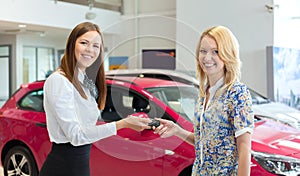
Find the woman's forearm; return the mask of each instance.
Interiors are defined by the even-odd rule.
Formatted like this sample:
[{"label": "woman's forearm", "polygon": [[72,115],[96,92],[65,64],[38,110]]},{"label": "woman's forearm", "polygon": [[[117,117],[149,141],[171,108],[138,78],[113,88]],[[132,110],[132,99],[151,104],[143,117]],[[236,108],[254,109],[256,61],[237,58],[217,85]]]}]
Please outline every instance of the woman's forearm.
[{"label": "woman's forearm", "polygon": [[177,131],[177,133],[175,133],[176,136],[185,141],[191,144],[192,145],[194,145],[194,133],[193,133],[182,128],[176,125]]}]

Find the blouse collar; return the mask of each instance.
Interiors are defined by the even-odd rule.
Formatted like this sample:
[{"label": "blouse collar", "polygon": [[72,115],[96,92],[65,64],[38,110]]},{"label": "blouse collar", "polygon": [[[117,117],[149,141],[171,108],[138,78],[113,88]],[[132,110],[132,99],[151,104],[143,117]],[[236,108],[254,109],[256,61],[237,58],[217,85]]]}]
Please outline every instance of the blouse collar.
[{"label": "blouse collar", "polygon": [[209,97],[210,101],[214,96],[216,92],[224,83],[224,77],[221,77],[216,83],[215,85],[209,88],[210,98]]}]

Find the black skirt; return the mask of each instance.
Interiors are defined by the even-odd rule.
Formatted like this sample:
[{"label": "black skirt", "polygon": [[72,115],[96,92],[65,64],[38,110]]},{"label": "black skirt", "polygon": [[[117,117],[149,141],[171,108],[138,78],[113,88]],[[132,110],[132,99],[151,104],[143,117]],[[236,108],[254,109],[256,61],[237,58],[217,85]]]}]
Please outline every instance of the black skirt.
[{"label": "black skirt", "polygon": [[89,167],[90,156],[91,144],[80,146],[74,146],[69,143],[61,144],[52,143],[52,148],[45,161],[40,172],[39,176],[89,176],[90,174],[90,165]]}]

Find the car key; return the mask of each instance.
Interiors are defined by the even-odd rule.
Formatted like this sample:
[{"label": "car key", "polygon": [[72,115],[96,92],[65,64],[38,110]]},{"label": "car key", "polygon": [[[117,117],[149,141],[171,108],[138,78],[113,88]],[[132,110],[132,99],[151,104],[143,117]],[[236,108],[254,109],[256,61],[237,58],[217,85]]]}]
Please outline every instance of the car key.
[{"label": "car key", "polygon": [[153,119],[149,124],[148,122],[148,126],[152,127],[150,128],[155,127],[155,128],[158,127],[160,125],[160,121],[158,120]]}]

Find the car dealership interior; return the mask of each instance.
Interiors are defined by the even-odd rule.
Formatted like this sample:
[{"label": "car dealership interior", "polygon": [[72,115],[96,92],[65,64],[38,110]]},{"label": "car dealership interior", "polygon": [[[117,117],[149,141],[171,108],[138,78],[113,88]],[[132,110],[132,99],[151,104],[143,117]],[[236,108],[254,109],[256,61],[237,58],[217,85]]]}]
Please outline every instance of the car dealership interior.
[{"label": "car dealership interior", "polygon": [[[240,57],[242,63],[241,72],[241,79],[251,90],[254,110],[257,115],[269,117],[294,129],[295,138],[285,145],[293,145],[298,153],[293,159],[295,172],[300,174],[300,63],[300,0],[294,0],[287,1],[273,0],[246,1],[232,0],[222,1],[216,0],[120,0],[0,0],[0,108],[22,85],[46,79],[60,64],[68,37],[72,29],[81,22],[88,21],[99,25],[103,34],[104,48],[104,68],[108,76],[123,75],[150,77],[155,78],[168,76],[178,82],[199,85],[196,76],[196,48],[202,31],[210,26],[221,25],[230,28],[239,41]],[[260,158],[269,158],[253,152],[253,156]],[[272,174],[286,174],[270,171],[264,167],[262,167]],[[187,168],[182,170],[181,174],[188,173]],[[180,101],[173,106],[179,108]],[[4,128],[0,124],[0,131]]]},{"label": "car dealership interior", "polygon": [[[194,73],[196,68],[195,63],[195,49],[199,36],[203,29],[213,25],[223,25],[229,27],[236,35],[240,44],[240,55],[242,62],[242,78],[244,82],[261,94],[275,100],[275,94],[272,68],[271,53],[267,53],[267,47],[278,47],[291,50],[300,48],[299,40],[296,40],[300,26],[299,21],[299,2],[295,0],[287,3],[274,0],[270,0],[255,2],[241,2],[233,0],[228,2],[208,1],[191,1],[187,2],[171,0],[160,1],[134,0],[94,0],[84,2],[72,0],[43,0],[39,1],[31,0],[25,1],[15,0],[1,1],[0,19],[1,69],[1,76],[2,84],[0,98],[5,99],[15,91],[21,83],[29,82],[44,78],[47,71],[55,69],[58,65],[63,52],[68,34],[75,25],[83,21],[91,21],[96,23],[103,29],[106,54],[106,70],[109,70],[109,60],[128,59],[127,68],[142,68],[143,50],[166,50],[175,51],[176,55],[175,64],[175,69],[186,72]],[[299,84],[299,80],[288,84],[293,88]],[[296,67],[297,59],[290,64]],[[295,90],[295,94],[299,94],[299,90]],[[283,82],[279,85],[288,85]],[[283,73],[287,76],[291,73]]]}]

